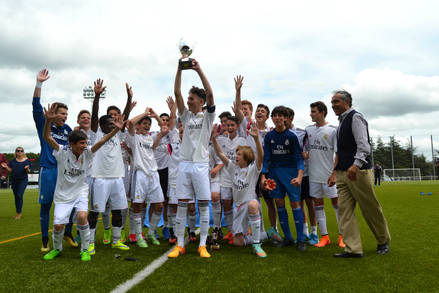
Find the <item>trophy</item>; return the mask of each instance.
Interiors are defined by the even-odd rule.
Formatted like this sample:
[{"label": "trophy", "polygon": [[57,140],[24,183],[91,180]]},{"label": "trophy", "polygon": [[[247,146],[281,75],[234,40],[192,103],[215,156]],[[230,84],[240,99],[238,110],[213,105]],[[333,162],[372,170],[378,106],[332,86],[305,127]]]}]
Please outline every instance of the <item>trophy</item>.
[{"label": "trophy", "polygon": [[192,59],[188,57],[192,54],[193,48],[193,46],[187,45],[189,44],[185,41],[183,39],[180,39],[179,48],[181,55],[182,53],[182,58],[179,62],[179,65],[182,70],[191,69],[192,67]]}]

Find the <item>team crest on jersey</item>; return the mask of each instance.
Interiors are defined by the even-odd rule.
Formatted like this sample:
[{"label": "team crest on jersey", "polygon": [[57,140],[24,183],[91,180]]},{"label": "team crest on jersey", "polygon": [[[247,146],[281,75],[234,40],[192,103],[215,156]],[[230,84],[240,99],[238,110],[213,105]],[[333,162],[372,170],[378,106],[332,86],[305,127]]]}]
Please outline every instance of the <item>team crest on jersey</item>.
[{"label": "team crest on jersey", "polygon": [[289,145],[289,140],[287,138],[285,141],[285,145]]},{"label": "team crest on jersey", "polygon": [[329,138],[328,134],[324,134],[323,139],[328,140],[328,136]]},{"label": "team crest on jersey", "polygon": [[95,204],[94,207],[96,209],[98,209],[98,204]]},{"label": "team crest on jersey", "polygon": [[136,195],[136,199],[140,199],[140,195]]},{"label": "team crest on jersey", "polygon": [[199,118],[203,118],[204,114],[202,113],[200,113],[195,117]]},{"label": "team crest on jersey", "polygon": [[271,140],[271,143],[274,144],[275,143],[274,140]]}]

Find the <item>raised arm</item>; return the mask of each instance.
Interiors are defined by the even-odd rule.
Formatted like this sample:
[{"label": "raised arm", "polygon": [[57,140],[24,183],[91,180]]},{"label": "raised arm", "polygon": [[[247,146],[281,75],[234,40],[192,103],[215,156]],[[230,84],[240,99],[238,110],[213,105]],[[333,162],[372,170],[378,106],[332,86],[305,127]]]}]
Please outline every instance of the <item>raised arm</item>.
[{"label": "raised arm", "polygon": [[133,136],[135,133],[135,125],[143,118],[150,115],[150,108],[146,108],[144,112],[136,116],[132,119],[130,120],[128,120],[128,130],[130,135]]},{"label": "raised arm", "polygon": [[135,106],[136,104],[136,102],[132,102],[133,94],[132,88],[127,82],[126,84],[127,98],[126,105],[123,112],[125,119],[128,119],[131,111]]},{"label": "raised arm", "polygon": [[213,92],[209,82],[208,81],[198,62],[194,59],[192,59],[192,66],[191,68],[197,72],[200,78],[203,85],[203,87],[206,93],[206,102],[208,107],[214,106],[214,101]]},{"label": "raised arm", "polygon": [[170,130],[173,130],[176,124],[177,115],[176,117],[176,115],[177,105],[171,96],[169,96],[166,100],[167,104],[170,111],[170,116],[168,125]]},{"label": "raised arm", "polygon": [[56,103],[51,105],[49,104],[47,109],[45,108],[44,107],[45,125],[44,123],[43,137],[52,148],[57,151],[59,150],[59,145],[55,140],[50,134],[50,123],[51,123],[58,118],[63,116],[60,114],[56,114],[57,107]]},{"label": "raised arm", "polygon": [[50,78],[49,73],[46,69],[42,69],[42,70],[38,72],[36,79],[36,84],[33,95],[33,99],[32,103],[33,107],[33,117],[41,140],[42,136],[42,130],[44,126],[44,121],[45,121],[44,117],[43,110],[40,100],[41,93],[41,89],[43,82]]},{"label": "raised arm", "polygon": [[94,82],[94,88],[95,96],[93,102],[92,110],[91,123],[91,131],[96,132],[98,128],[99,116],[98,118],[99,110],[99,102],[101,93],[105,90],[106,86],[103,86],[103,80],[99,79],[98,80]]},{"label": "raised arm", "polygon": [[154,151],[159,145],[161,139],[169,133],[169,128],[167,126],[163,125],[162,127],[161,125],[161,129],[160,131],[156,136],[152,147]]},{"label": "raised arm", "polygon": [[241,90],[243,83],[243,79],[244,77],[240,75],[239,75],[234,78],[235,84],[235,92],[236,90],[235,96],[235,100],[233,110],[235,114],[235,116],[239,119],[240,123],[243,119],[244,117],[242,110],[241,112]]},{"label": "raised arm", "polygon": [[113,122],[113,123],[115,126],[115,127],[111,132],[107,134],[100,140],[91,147],[91,151],[94,153],[100,148],[111,138],[120,130],[123,128],[125,121],[123,121],[123,115],[118,114]]},{"label": "raised arm", "polygon": [[155,119],[157,122],[160,128],[163,124],[163,122],[159,115],[151,108],[149,108],[149,115],[150,117]]},{"label": "raised arm", "polygon": [[174,86],[174,94],[176,99],[177,107],[179,115],[182,115],[185,108],[184,102],[181,91],[181,81],[182,71],[180,67],[180,65],[178,65],[178,67],[175,79]]},{"label": "raised arm", "polygon": [[226,167],[227,167],[229,163],[229,159],[226,156],[222,151],[216,139],[218,135],[218,131],[217,130],[218,126],[216,123],[213,128],[212,133],[211,135],[214,148],[217,155],[219,157]]},{"label": "raised arm", "polygon": [[256,148],[256,161],[255,159],[256,165],[258,170],[261,170],[263,162],[264,157],[264,153],[261,142],[259,136],[259,131],[254,123],[253,125],[252,123],[249,133],[253,138],[255,140]]}]

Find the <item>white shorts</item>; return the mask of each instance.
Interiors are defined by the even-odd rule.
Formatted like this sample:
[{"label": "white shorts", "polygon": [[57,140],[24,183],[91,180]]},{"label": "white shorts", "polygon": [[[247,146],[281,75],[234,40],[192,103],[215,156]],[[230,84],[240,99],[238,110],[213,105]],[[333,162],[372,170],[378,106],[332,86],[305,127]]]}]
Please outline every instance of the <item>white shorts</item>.
[{"label": "white shorts", "polygon": [[124,186],[127,196],[128,199],[129,197],[131,182],[131,173],[129,169],[129,165],[125,163],[124,162],[124,167],[125,175],[123,179]]},{"label": "white shorts", "polygon": [[212,182],[211,180],[210,185],[211,193],[220,193],[220,183],[218,181],[214,181]]},{"label": "white shorts", "polygon": [[90,177],[92,176],[87,176],[86,179],[86,183],[88,184],[89,188],[89,196],[91,197],[93,193],[93,188],[94,178]]},{"label": "white shorts", "polygon": [[69,219],[73,209],[75,208],[76,209],[75,213],[74,218],[76,218],[76,213],[80,211],[83,211],[87,212],[88,210],[88,197],[85,195],[81,195],[73,201],[68,203],[57,203],[55,204],[54,213],[54,217],[53,224],[65,224],[69,223]]},{"label": "white shorts", "polygon": [[141,203],[145,202],[152,203],[160,203],[164,201],[164,197],[162,189],[161,190],[159,175],[157,171],[150,176],[146,174],[141,170],[136,170],[134,174],[134,179],[132,187],[133,187],[134,191],[133,203]]},{"label": "white shorts", "polygon": [[[177,191],[178,190],[174,187],[171,187],[171,185],[168,185],[168,204],[178,204]],[[189,200],[188,203],[195,203],[195,200]]]},{"label": "white shorts", "polygon": [[233,234],[236,235],[241,233],[244,235],[248,233],[249,229],[249,224],[248,217],[249,219],[248,210],[248,205],[249,201],[247,202],[242,204],[239,207],[235,206],[233,210]]},{"label": "white shorts", "polygon": [[124,186],[122,178],[95,178],[93,185],[93,193],[91,197],[91,210],[97,212],[101,213],[105,211],[107,201],[111,202],[110,203],[111,210],[118,210],[127,209],[128,207]]},{"label": "white shorts", "polygon": [[324,195],[326,195],[326,198],[337,198],[338,196],[336,186],[329,187],[327,183],[323,183],[309,182],[310,188],[310,196],[316,198],[323,198]]},{"label": "white shorts", "polygon": [[221,200],[231,200],[233,199],[233,195],[232,188],[230,187],[225,187],[221,186],[220,189],[220,196]]},{"label": "white shorts", "polygon": [[194,199],[195,197],[199,200],[211,200],[210,186],[209,173],[209,167],[208,163],[198,163],[187,161],[180,162],[178,170],[179,170],[177,181],[178,199]]}]

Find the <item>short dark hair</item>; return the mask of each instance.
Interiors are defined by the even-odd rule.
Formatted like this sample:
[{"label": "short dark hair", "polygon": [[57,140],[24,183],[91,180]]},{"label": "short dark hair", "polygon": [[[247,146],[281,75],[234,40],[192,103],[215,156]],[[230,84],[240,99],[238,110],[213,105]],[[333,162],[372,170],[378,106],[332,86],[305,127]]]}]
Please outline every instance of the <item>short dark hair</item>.
[{"label": "short dark hair", "polygon": [[90,115],[91,115],[89,111],[87,110],[81,110],[78,115],[77,118],[79,121],[80,116],[85,113],[89,114]]},{"label": "short dark hair", "polygon": [[161,113],[159,117],[161,117],[165,116],[169,118],[170,118],[170,115],[166,113],[162,113],[162,115]]},{"label": "short dark hair", "polygon": [[112,119],[111,115],[102,115],[99,120],[99,124],[102,129],[103,125],[106,125],[110,119]]},{"label": "short dark hair", "polygon": [[69,135],[68,139],[70,144],[71,143],[76,144],[78,142],[82,140],[87,140],[88,138],[86,134],[82,131],[78,130],[73,130]]},{"label": "short dark hair", "polygon": [[203,105],[206,101],[206,94],[204,89],[203,88],[199,88],[195,86],[191,86],[193,87],[189,90],[189,93],[196,94],[199,98],[203,100]]},{"label": "short dark hair", "polygon": [[352,106],[352,97],[350,93],[344,90],[337,90],[333,92],[334,95],[339,94],[340,94],[343,100],[347,102],[348,102],[350,107]]},{"label": "short dark hair", "polygon": [[317,109],[320,113],[323,112],[324,112],[324,117],[326,117],[327,113],[327,107],[324,102],[320,101],[316,101],[318,102],[311,103],[310,106],[312,108],[317,108]]},{"label": "short dark hair", "polygon": [[271,117],[272,117],[277,114],[278,115],[285,116],[283,117],[288,117],[288,111],[286,107],[284,106],[277,106],[272,110]]},{"label": "short dark hair", "polygon": [[288,107],[285,107],[286,111],[287,111],[287,115],[286,117],[290,118],[294,118],[295,114],[294,110]]},{"label": "short dark hair", "polygon": [[260,107],[264,108],[267,112],[267,117],[271,116],[270,115],[270,111],[268,106],[264,104],[258,104],[256,109],[260,108]]},{"label": "short dark hair", "polygon": [[115,110],[119,113],[117,114],[121,114],[121,110],[116,106],[114,105],[112,105],[108,107],[106,112],[107,114],[108,115],[111,110]]},{"label": "short dark hair", "polygon": [[228,120],[229,122],[229,120],[234,121],[239,127],[240,122],[238,118],[235,116],[231,116],[227,118]]},{"label": "short dark hair", "polygon": [[137,122],[137,124],[140,124],[145,120],[149,121],[151,125],[152,121],[151,118],[148,116],[146,116],[144,117]]},{"label": "short dark hair", "polygon": [[63,108],[67,110],[68,110],[68,106],[65,104],[61,102],[57,102],[53,103],[55,104],[57,108],[56,107],[57,111],[56,109],[57,112],[59,108]]},{"label": "short dark hair", "polygon": [[221,119],[225,117],[228,118],[232,116],[230,112],[229,111],[226,111],[222,112],[219,116],[220,120]]}]

